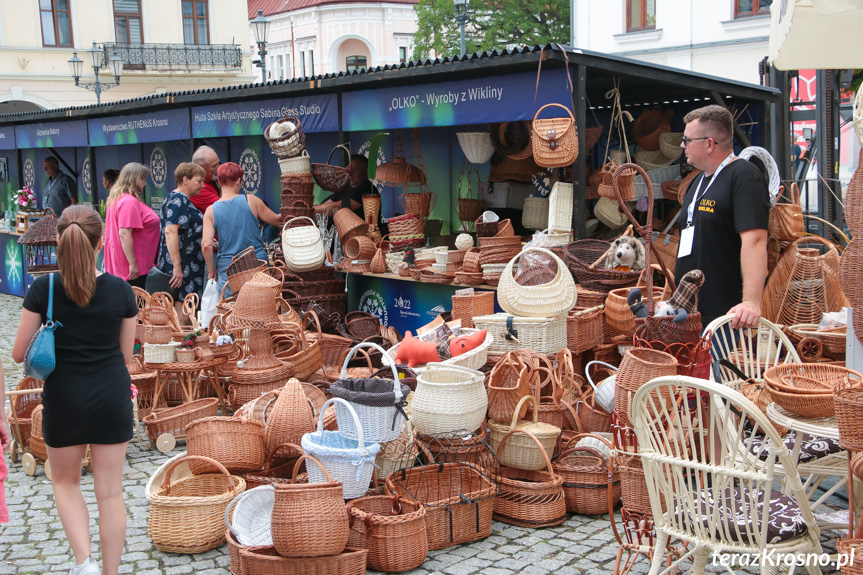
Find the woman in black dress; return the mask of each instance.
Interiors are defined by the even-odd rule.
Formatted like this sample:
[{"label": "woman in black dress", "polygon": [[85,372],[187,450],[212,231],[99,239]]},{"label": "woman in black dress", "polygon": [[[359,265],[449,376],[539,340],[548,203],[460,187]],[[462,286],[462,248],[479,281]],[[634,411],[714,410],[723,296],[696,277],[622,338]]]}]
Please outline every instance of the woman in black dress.
[{"label": "woman in black dress", "polygon": [[[58,513],[76,560],[69,575],[117,575],[125,539],[126,521],[122,479],[128,441],[133,437],[133,420],[129,374],[124,364],[131,359],[137,310],[134,294],[126,281],[96,269],[96,256],[102,244],[102,221],[91,207],[72,205],[59,217],[57,257],[60,273],[54,277],[53,320],[63,325],[55,331],[56,367],[43,385],[43,432],[52,469],[52,481]],[[46,318],[49,293],[49,276],[42,276],[35,280],[25,297],[13,351],[14,361],[23,362],[30,341]],[[99,510],[99,528],[103,565],[101,571],[91,555],[88,510],[80,488],[81,465],[88,443],[91,447],[95,494]]]}]

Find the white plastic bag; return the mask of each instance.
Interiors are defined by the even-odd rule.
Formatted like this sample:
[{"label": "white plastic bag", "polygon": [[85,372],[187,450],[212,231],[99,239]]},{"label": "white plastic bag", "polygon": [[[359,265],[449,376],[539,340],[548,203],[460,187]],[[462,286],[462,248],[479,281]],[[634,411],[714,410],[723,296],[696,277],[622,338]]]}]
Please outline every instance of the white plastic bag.
[{"label": "white plastic bag", "polygon": [[217,306],[219,299],[219,294],[217,281],[214,279],[209,279],[205,287],[201,303],[201,322],[203,327],[209,326],[210,321],[217,313]]}]

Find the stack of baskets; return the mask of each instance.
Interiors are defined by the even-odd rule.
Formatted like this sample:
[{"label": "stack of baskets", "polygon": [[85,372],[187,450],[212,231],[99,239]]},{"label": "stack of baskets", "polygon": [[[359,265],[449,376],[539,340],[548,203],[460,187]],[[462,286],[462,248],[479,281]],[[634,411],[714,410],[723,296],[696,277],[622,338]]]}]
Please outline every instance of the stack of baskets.
[{"label": "stack of baskets", "polygon": [[312,218],[314,201],[314,181],[311,173],[310,160],[305,148],[305,135],[299,119],[289,109],[284,117],[267,126],[264,132],[264,136],[272,151],[279,159],[279,165],[281,173],[281,214],[283,222],[295,217],[307,216]]},{"label": "stack of baskets", "polygon": [[399,252],[403,251],[409,247],[418,247],[422,245],[424,240],[424,234],[425,220],[421,219],[418,214],[414,213],[387,219],[390,239],[390,249],[394,252]]},{"label": "stack of baskets", "polygon": [[764,373],[764,384],[776,404],[793,414],[808,418],[830,417],[836,414],[834,396],[839,397],[853,392],[840,392],[841,389],[860,389],[863,385],[863,375],[856,371],[839,366],[816,363],[809,364],[789,363],[768,368]]}]

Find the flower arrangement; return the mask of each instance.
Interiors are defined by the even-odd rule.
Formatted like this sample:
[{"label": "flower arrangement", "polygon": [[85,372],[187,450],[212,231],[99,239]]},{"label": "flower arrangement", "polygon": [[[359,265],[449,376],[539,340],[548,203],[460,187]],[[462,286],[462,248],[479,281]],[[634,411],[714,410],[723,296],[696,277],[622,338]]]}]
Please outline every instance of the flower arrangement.
[{"label": "flower arrangement", "polygon": [[36,209],[37,205],[37,200],[36,195],[31,188],[25,186],[24,188],[13,192],[11,196],[13,205],[17,208],[18,211],[28,211]]},{"label": "flower arrangement", "polygon": [[179,347],[181,349],[193,349],[195,346],[195,341],[197,337],[202,335],[202,333],[199,329],[198,331],[189,333],[185,335]]}]

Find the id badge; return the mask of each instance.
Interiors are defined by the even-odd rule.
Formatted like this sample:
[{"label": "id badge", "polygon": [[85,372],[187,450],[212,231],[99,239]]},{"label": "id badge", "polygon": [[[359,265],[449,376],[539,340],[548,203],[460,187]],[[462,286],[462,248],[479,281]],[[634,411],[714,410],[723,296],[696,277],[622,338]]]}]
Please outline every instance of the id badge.
[{"label": "id badge", "polygon": [[679,246],[677,257],[680,258],[688,256],[691,254],[692,250],[694,235],[694,226],[689,226],[681,231]]}]

